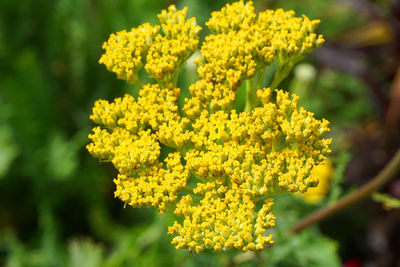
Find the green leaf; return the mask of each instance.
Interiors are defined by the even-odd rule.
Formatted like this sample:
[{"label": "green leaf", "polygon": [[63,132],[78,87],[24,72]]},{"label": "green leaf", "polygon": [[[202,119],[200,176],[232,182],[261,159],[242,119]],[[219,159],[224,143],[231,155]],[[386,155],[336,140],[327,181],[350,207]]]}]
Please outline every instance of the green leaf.
[{"label": "green leaf", "polygon": [[388,194],[375,193],[372,195],[372,199],[375,201],[383,204],[384,209],[387,209],[400,208],[400,199],[395,198],[391,196]]},{"label": "green leaf", "polygon": [[6,175],[13,161],[16,157],[18,155],[19,151],[18,145],[16,143],[13,138],[12,131],[12,129],[6,125],[0,125],[0,178],[1,178]]},{"label": "green leaf", "polygon": [[103,258],[103,248],[89,239],[75,239],[70,242],[68,246],[69,263],[68,266],[73,267],[78,267],[82,266],[89,267],[97,267],[101,265]]}]

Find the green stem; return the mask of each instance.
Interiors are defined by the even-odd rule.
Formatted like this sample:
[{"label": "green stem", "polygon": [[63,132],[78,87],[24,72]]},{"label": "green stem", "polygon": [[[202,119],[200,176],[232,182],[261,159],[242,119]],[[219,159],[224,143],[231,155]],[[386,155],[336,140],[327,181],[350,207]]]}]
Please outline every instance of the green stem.
[{"label": "green stem", "polygon": [[134,84],[140,89],[144,88],[143,87],[143,85],[140,80],[137,74],[136,76],[136,80],[135,78]]},{"label": "green stem", "polygon": [[294,234],[295,233],[299,232],[305,228],[321,221],[343,209],[369,196],[381,187],[396,175],[400,169],[400,149],[399,149],[388,164],[384,168],[380,173],[363,186],[356,191],[344,197],[337,202],[326,206],[316,211],[303,219],[296,224],[291,230]]},{"label": "green stem", "polygon": [[181,189],[181,192],[184,192],[189,194],[193,194],[193,188],[190,187],[186,185],[185,187]]},{"label": "green stem", "polygon": [[256,86],[256,90],[261,89],[265,74],[266,67],[262,68],[259,72],[259,75]]},{"label": "green stem", "polygon": [[272,84],[270,86],[271,89],[276,89],[283,80],[288,76],[294,65],[294,63],[290,61],[289,62],[281,63],[279,63],[277,70],[276,70]]},{"label": "green stem", "polygon": [[175,88],[177,86],[177,82],[179,77],[179,75],[182,69],[182,66],[179,67],[179,68],[175,70],[173,76],[171,80],[171,82]]},{"label": "green stem", "polygon": [[249,112],[257,105],[257,101],[256,90],[254,86],[254,79],[249,79],[251,80],[246,80],[246,102],[244,110],[245,112]]}]

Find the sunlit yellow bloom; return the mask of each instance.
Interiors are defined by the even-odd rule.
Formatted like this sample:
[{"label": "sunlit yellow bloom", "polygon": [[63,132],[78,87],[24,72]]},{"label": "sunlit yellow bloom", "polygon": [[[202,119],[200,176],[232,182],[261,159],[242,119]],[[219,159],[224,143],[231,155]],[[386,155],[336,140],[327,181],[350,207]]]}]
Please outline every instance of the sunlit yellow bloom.
[{"label": "sunlit yellow bloom", "polygon": [[162,168],[164,164],[160,163],[146,167],[140,173],[132,173],[132,176],[126,174],[120,173],[114,181],[116,185],[115,197],[119,198],[126,203],[134,207],[141,207],[152,206],[157,208],[162,214],[165,210],[167,205],[176,201],[178,194],[186,185],[189,174],[189,172],[182,166],[179,153],[172,153],[165,159],[166,169]]},{"label": "sunlit yellow bloom", "polygon": [[[146,23],[128,32],[124,30],[115,34],[111,34],[109,40],[102,45],[105,52],[98,62],[107,66],[107,69],[117,74],[118,78],[126,80],[132,83],[137,83],[139,70],[144,66],[149,75],[155,78],[160,82],[167,84],[176,80],[176,75],[180,68],[191,55],[197,50],[198,42],[198,34],[201,28],[197,26],[195,18],[187,19],[187,7],[182,10],[178,10],[173,6],[169,6],[168,11],[164,10],[158,15],[161,25],[153,27]],[[162,33],[160,31],[161,27]]]},{"label": "sunlit yellow bloom", "polygon": [[320,46],[324,41],[323,37],[314,33],[315,28],[319,24],[319,20],[311,20],[306,17],[295,17],[294,11],[274,10],[267,10],[256,15],[251,1],[245,3],[242,1],[226,5],[221,11],[213,12],[211,18],[206,24],[214,34],[208,35],[201,47],[201,56],[195,62],[198,66],[198,72],[201,79],[196,85],[190,88],[192,98],[187,101],[184,110],[188,117],[198,116],[205,107],[213,111],[230,109],[235,101],[232,91],[236,91],[244,80],[252,79],[258,72],[262,72],[275,61],[278,66],[271,87],[275,88],[288,75],[294,64],[315,48]]},{"label": "sunlit yellow bloom", "polygon": [[[274,194],[304,192],[318,184],[318,178],[310,172],[324,160],[329,152],[331,140],[324,137],[329,130],[329,121],[316,119],[313,114],[299,106],[299,98],[284,91],[276,89],[280,81],[287,76],[292,66],[300,59],[323,42],[323,38],[313,32],[319,21],[295,16],[293,11],[269,10],[256,15],[252,2],[238,1],[212,13],[210,20],[206,24],[213,33],[206,37],[200,49],[201,56],[195,60],[199,79],[189,87],[191,97],[184,99],[184,107],[179,107],[180,89],[176,86],[179,72],[187,60],[197,49],[199,29],[194,18],[187,18],[187,8],[178,11],[173,5],[158,15],[160,25],[152,26],[147,23],[133,29],[112,34],[103,47],[105,52],[99,61],[120,78],[137,85],[140,90],[137,98],[127,95],[113,101],[99,100],[95,102],[91,119],[98,125],[89,136],[92,142],[86,148],[95,157],[113,164],[119,173],[114,182],[116,186],[115,197],[134,207],[156,207],[161,213],[173,211],[177,219],[167,232],[174,235],[172,243],[178,248],[185,248],[197,254],[207,248],[215,251],[238,250],[261,250],[273,243],[272,236],[267,230],[275,225],[275,217],[272,212]],[[238,91],[245,80],[248,87],[247,98],[254,98],[244,111],[233,109]],[[274,62],[277,66],[272,85],[264,89],[263,80],[265,69]],[[142,68],[153,82],[142,85],[138,74]]]},{"label": "sunlit yellow bloom", "polygon": [[149,75],[155,78],[160,82],[165,83],[172,82],[176,82],[177,76],[181,67],[192,54],[197,50],[198,42],[198,33],[201,28],[197,26],[195,18],[191,18],[187,20],[187,7],[182,10],[177,10],[174,6],[170,6],[167,13],[166,9],[160,14],[158,15],[164,36],[158,34],[150,47],[147,57],[147,63],[145,68]]},{"label": "sunlit yellow bloom", "polygon": [[117,74],[117,78],[133,82],[136,80],[139,70],[143,67],[143,63],[146,57],[149,48],[155,36],[159,31],[159,26],[154,27],[149,25],[147,22],[137,28],[133,28],[128,32],[125,30],[119,32],[115,34],[111,34],[107,42],[102,45],[105,52],[98,62],[107,66],[107,69]]},{"label": "sunlit yellow bloom", "polygon": [[331,180],[334,173],[334,168],[331,162],[327,159],[317,166],[314,167],[311,172],[311,176],[319,182],[317,187],[308,188],[307,191],[299,195],[302,197],[309,203],[316,203],[320,201],[329,193],[330,189]]},{"label": "sunlit yellow bloom", "polygon": [[254,12],[254,8],[251,1],[249,1],[245,4],[242,0],[231,4],[228,4],[219,11],[215,11],[211,13],[211,18],[206,24],[210,30],[216,33],[226,33],[235,30],[245,29],[250,27],[254,23],[256,16]]},{"label": "sunlit yellow bloom", "polygon": [[263,233],[268,229],[275,225],[275,217],[270,211],[273,204],[273,199],[266,199],[261,209],[256,210],[256,201],[251,199],[252,198],[234,185],[232,189],[219,185],[218,181],[200,185],[193,191],[204,196],[199,204],[195,204],[191,196],[184,196],[178,204],[174,214],[185,217],[183,224],[176,223],[168,229],[170,234],[179,234],[171,241],[178,248],[187,248],[191,251],[200,252],[206,248],[216,251],[238,249],[243,251],[252,250],[261,250],[265,246],[273,243],[271,235],[264,236]]}]

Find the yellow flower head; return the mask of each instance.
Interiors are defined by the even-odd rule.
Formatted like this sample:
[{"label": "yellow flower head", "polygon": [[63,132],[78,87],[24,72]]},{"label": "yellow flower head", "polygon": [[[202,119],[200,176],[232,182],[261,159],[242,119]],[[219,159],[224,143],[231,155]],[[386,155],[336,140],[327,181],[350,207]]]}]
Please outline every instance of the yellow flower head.
[{"label": "yellow flower head", "polygon": [[[154,207],[162,212],[172,212],[178,217],[168,232],[174,236],[172,243],[178,248],[185,248],[197,253],[205,249],[217,251],[236,250],[260,250],[273,244],[272,235],[266,232],[276,224],[272,211],[274,194],[304,192],[318,184],[318,178],[311,174],[313,168],[323,162],[330,151],[331,140],[323,137],[329,130],[329,121],[316,119],[313,114],[300,107],[298,97],[276,88],[297,61],[322,43],[322,37],[315,34],[314,30],[319,21],[311,21],[306,17],[295,17],[293,11],[269,10],[256,15],[251,1],[245,3],[241,1],[225,6],[221,11],[213,12],[207,25],[213,33],[205,38],[200,50],[201,56],[195,61],[200,79],[189,87],[191,97],[186,99],[183,107],[179,106],[180,89],[176,87],[179,71],[191,55],[197,50],[199,28],[194,18],[187,18],[187,8],[178,11],[174,5],[158,14],[160,26],[144,24],[128,32],[124,31],[112,35],[103,46],[105,52],[99,61],[120,78],[136,84],[140,89],[138,98],[126,95],[111,102],[104,100],[97,100],[90,118],[98,125],[88,137],[93,141],[86,147],[92,155],[113,164],[119,173],[114,181],[116,185],[115,197],[134,207]],[[237,92],[245,81],[247,86],[245,111],[233,109]],[[266,68],[275,62],[277,66],[272,84],[264,89],[263,79]],[[142,85],[138,73],[143,67],[155,82]],[[161,151],[173,151],[166,154]]]},{"label": "yellow flower head", "polygon": [[248,28],[254,23],[256,16],[254,12],[254,8],[251,1],[244,3],[243,1],[239,1],[231,4],[228,4],[219,11],[215,11],[211,13],[211,18],[206,24],[211,31],[217,33],[226,33],[239,30]]},{"label": "yellow flower head", "polygon": [[311,172],[311,176],[318,180],[318,186],[310,188],[305,192],[298,195],[300,196],[310,203],[316,203],[320,201],[329,193],[331,180],[334,173],[334,168],[331,162],[327,159],[321,163],[313,168]]},{"label": "yellow flower head", "polygon": [[256,201],[252,200],[250,196],[245,194],[238,188],[233,187],[229,189],[218,184],[218,182],[210,182],[208,183],[199,185],[194,192],[203,196],[199,204],[195,203],[190,195],[184,196],[177,205],[175,212],[176,215],[186,217],[182,225],[177,222],[169,228],[169,234],[179,234],[171,241],[178,248],[187,248],[191,251],[200,252],[204,249],[212,249],[215,251],[238,249],[243,251],[252,250],[261,250],[265,246],[273,243],[271,235],[263,235],[266,230],[275,225],[275,217],[270,211],[273,204],[273,199],[267,198],[260,209],[256,209]]},{"label": "yellow flower head", "polygon": [[117,78],[126,80],[129,82],[135,82],[139,71],[143,67],[143,63],[146,57],[149,48],[150,48],[154,38],[159,31],[159,26],[154,27],[147,23],[145,23],[137,28],[133,28],[128,32],[125,30],[119,32],[115,34],[111,34],[107,42],[102,45],[105,52],[99,61],[100,64],[104,64],[107,68],[109,70],[117,74]]},{"label": "yellow flower head", "polygon": [[[168,11],[164,10],[158,15],[161,25],[153,27],[146,23],[128,32],[124,30],[115,34],[111,34],[109,40],[103,44],[104,54],[100,59],[99,63],[106,65],[107,69],[117,74],[118,78],[126,80],[132,83],[137,83],[137,76],[140,69],[144,66],[149,75],[158,80],[159,83],[167,84],[175,80],[177,72],[186,60],[197,50],[198,40],[198,34],[201,28],[197,26],[195,18],[187,19],[187,7],[182,10],[178,10],[173,6],[169,6]],[[159,33],[161,28],[163,34]]]},{"label": "yellow flower head", "polygon": [[198,34],[201,28],[197,26],[195,18],[191,18],[187,20],[187,8],[178,11],[173,5],[168,8],[168,11],[164,10],[158,16],[164,36],[160,34],[157,35],[149,50],[147,57],[147,63],[145,68],[149,75],[153,77],[161,83],[176,82],[178,72],[180,68],[193,53],[197,50],[198,42]]},{"label": "yellow flower head", "polygon": [[319,20],[310,20],[305,16],[296,18],[294,11],[274,10],[267,10],[256,15],[251,0],[246,3],[240,1],[223,7],[221,11],[213,12],[210,19],[206,24],[214,34],[208,35],[201,47],[201,55],[195,62],[198,66],[198,72],[201,80],[197,86],[191,87],[192,98],[188,100],[184,110],[189,117],[198,116],[202,107],[201,102],[211,102],[212,111],[231,109],[235,101],[232,91],[236,91],[244,80],[252,79],[257,73],[262,73],[266,67],[275,61],[278,67],[271,85],[274,89],[289,73],[293,65],[314,49],[324,42],[322,36],[314,33],[315,28],[319,24]]}]

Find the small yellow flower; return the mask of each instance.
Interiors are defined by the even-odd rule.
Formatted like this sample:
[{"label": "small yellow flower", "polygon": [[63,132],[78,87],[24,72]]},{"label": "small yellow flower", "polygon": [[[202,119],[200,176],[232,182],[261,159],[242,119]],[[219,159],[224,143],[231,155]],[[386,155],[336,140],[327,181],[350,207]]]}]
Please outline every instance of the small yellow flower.
[{"label": "small yellow flower", "polygon": [[311,176],[318,180],[318,186],[309,188],[305,193],[299,194],[300,196],[310,203],[316,203],[320,201],[329,193],[330,189],[331,180],[333,176],[334,172],[334,168],[331,162],[327,158],[325,161],[318,165],[314,167],[311,172]]}]

